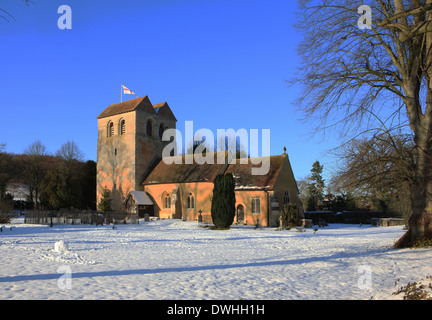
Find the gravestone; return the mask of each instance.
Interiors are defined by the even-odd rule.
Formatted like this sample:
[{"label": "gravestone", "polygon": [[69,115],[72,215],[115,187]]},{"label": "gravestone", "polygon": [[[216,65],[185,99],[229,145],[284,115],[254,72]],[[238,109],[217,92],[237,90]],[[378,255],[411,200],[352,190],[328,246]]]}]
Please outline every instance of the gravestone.
[{"label": "gravestone", "polygon": [[98,214],[96,218],[96,226],[101,225],[103,225],[104,221],[104,216],[102,214]]}]

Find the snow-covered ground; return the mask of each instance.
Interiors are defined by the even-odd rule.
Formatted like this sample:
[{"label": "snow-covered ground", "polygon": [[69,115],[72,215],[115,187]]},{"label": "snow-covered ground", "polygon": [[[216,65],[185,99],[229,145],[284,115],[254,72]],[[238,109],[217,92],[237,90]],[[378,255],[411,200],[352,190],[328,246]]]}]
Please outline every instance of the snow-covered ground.
[{"label": "snow-covered ground", "polygon": [[351,225],[330,225],[317,231],[307,228],[305,232],[292,231],[277,231],[273,228],[254,229],[248,226],[234,226],[229,230],[219,231],[199,227],[197,222],[174,220],[152,221],[136,225],[96,226],[83,225],[54,227],[23,224],[20,218],[7,225],[0,234],[0,299],[178,299],[182,300],[225,299],[402,299],[391,294],[410,281],[418,281],[432,274],[432,248],[395,250],[391,246],[404,232],[401,227],[378,227]]}]

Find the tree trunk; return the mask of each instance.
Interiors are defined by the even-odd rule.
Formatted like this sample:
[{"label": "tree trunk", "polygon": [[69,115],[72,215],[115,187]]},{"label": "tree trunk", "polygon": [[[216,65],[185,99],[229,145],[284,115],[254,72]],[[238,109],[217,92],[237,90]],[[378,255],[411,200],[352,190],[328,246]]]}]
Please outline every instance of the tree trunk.
[{"label": "tree trunk", "polygon": [[[417,83],[410,87],[416,98],[408,102],[407,107],[411,128],[414,133],[416,146],[417,164],[415,168],[414,177],[411,187],[412,213],[408,223],[409,230],[403,237],[398,240],[395,247],[410,247],[423,240],[432,240],[432,143],[432,26],[430,25],[432,20],[432,13],[430,10],[426,12],[424,18],[419,15],[415,15],[415,24],[418,25],[420,21],[424,19],[429,24],[425,33],[424,52],[424,64],[419,71],[419,76],[416,81],[413,77],[411,84]],[[425,107],[422,109],[419,97],[421,83],[420,76],[424,76],[427,87]],[[420,37],[413,38],[413,43],[416,47],[421,48],[418,42]],[[418,7],[421,2],[413,0],[413,4]],[[427,0],[426,5],[431,6],[432,0]]]},{"label": "tree trunk", "polygon": [[[432,169],[431,165],[432,153],[432,134],[431,120],[424,117],[422,122],[420,130],[416,130],[415,138],[417,147],[417,165],[415,169],[413,182],[411,186],[412,216],[409,219],[408,225],[409,229],[405,235],[399,239],[395,246],[398,247],[411,247],[416,245],[419,241],[428,240],[432,240]],[[431,96],[429,91],[428,96]],[[430,103],[428,107],[432,106]]]}]

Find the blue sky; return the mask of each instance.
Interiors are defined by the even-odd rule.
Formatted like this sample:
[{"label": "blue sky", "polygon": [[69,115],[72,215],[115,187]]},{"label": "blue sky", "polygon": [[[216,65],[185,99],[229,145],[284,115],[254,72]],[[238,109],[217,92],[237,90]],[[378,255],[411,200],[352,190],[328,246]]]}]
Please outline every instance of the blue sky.
[{"label": "blue sky", "polygon": [[[295,21],[296,0],[131,0],[125,1],[91,0],[36,0],[28,7],[20,0],[2,0],[0,7],[8,10],[17,21],[0,21],[2,75],[0,79],[1,122],[0,143],[6,143],[6,152],[20,153],[35,140],[42,140],[49,152],[55,153],[66,140],[74,140],[85,155],[85,159],[96,161],[97,127],[97,116],[109,105],[120,101],[120,87],[122,83],[140,96],[148,95],[153,104],[167,101],[178,119],[177,128],[183,133],[185,121],[194,121],[194,129],[209,128],[216,134],[216,129],[271,129],[271,155],[281,154],[286,146],[296,178],[301,178],[308,174],[315,160],[320,160],[325,169],[330,166],[331,158],[325,156],[325,152],[339,143],[335,137],[311,137],[311,130],[317,123],[301,121],[302,116],[293,104],[299,92],[299,87],[288,87],[286,81],[293,76],[299,61],[295,50],[300,37],[292,25]],[[72,8],[72,30],[61,30],[57,27],[58,7],[65,4]],[[133,99],[134,95],[125,95],[123,99]]]}]

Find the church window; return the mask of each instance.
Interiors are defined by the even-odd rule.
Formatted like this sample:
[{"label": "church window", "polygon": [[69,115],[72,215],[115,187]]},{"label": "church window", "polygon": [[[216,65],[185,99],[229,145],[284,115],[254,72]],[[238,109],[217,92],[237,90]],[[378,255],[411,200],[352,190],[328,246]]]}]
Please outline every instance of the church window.
[{"label": "church window", "polygon": [[160,124],[159,129],[159,138],[163,139],[162,138],[164,130],[165,132],[165,128],[164,124]]},{"label": "church window", "polygon": [[148,136],[152,136],[153,125],[151,120],[148,120],[147,123],[146,128],[146,132]]},{"label": "church window", "polygon": [[193,209],[194,207],[194,197],[192,193],[190,193],[187,199],[187,208],[189,209]]},{"label": "church window", "polygon": [[252,204],[251,202],[252,208],[252,213],[259,214],[260,212],[260,199],[259,197],[256,197],[252,198]]},{"label": "church window", "polygon": [[120,122],[120,135],[122,135],[126,133],[126,128],[125,121],[123,118]]},{"label": "church window", "polygon": [[111,120],[108,124],[107,129],[107,137],[112,137],[114,134],[114,124]]},{"label": "church window", "polygon": [[163,206],[165,209],[169,209],[171,206],[171,199],[169,194],[165,192],[163,195],[162,200]]},{"label": "church window", "polygon": [[288,204],[289,202],[289,193],[290,192],[286,191],[285,190],[283,202],[284,204]]}]

